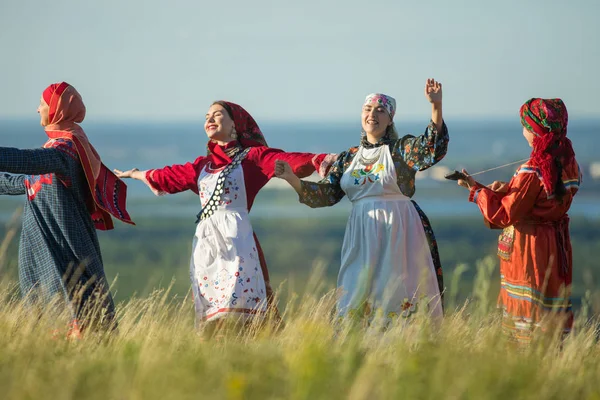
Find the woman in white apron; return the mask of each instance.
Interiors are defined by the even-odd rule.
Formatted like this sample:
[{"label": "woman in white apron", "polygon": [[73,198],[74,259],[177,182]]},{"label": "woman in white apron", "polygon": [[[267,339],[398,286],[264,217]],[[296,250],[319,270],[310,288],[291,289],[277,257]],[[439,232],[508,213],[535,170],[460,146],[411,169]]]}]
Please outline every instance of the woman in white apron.
[{"label": "woman in white apron", "polygon": [[293,173],[303,177],[309,176],[317,169],[324,175],[335,155],[317,155],[309,153],[286,153],[281,150],[269,148],[260,129],[250,114],[239,105],[229,102],[220,101],[214,103],[208,110],[204,127],[209,138],[207,157],[198,157],[194,162],[145,171],[134,169],[125,172],[114,170],[119,177],[130,177],[145,182],[155,194],[174,193],[191,190],[199,195],[201,211],[198,215],[190,265],[190,270],[197,322],[218,320],[228,316],[238,320],[245,320],[251,317],[264,315],[270,304],[272,293],[267,269],[263,254],[250,222],[248,213],[258,192],[274,175],[275,159],[284,160],[292,165]]},{"label": "woman in white apron", "polygon": [[426,84],[425,95],[432,105],[432,118],[423,135],[416,137],[409,135],[399,139],[393,123],[396,106],[394,98],[381,94],[370,94],[363,105],[362,118],[363,134],[360,145],[341,153],[326,178],[317,183],[299,180],[285,161],[277,162],[276,175],[288,181],[299,194],[300,202],[314,208],[334,205],[347,195],[353,206],[347,225],[341,255],[341,266],[337,284],[342,293],[338,303],[339,316],[356,315],[370,319],[380,315],[388,323],[397,318],[410,318],[418,312],[435,318],[442,316],[442,301],[443,285],[441,265],[434,235],[427,218],[415,202],[410,200],[415,191],[415,173],[433,166],[445,156],[449,139],[447,128],[442,119],[442,85],[431,78]]}]

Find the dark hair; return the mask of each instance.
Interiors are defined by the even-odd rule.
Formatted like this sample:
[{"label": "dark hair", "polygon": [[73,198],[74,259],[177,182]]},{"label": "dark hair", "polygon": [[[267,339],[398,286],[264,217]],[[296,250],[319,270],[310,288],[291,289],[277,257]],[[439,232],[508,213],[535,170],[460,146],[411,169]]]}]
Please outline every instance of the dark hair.
[{"label": "dark hair", "polygon": [[561,160],[557,157],[554,158],[554,163],[557,170],[557,178],[554,189],[556,199],[562,202],[563,197],[566,193],[566,188],[562,179],[563,166]]},{"label": "dark hair", "polygon": [[[556,181],[554,187],[554,193],[557,200],[561,202],[563,198],[566,193],[566,188],[562,179],[563,165],[561,159],[562,158],[556,155],[553,159],[554,164],[557,172],[557,176]],[[550,148],[549,150],[553,150],[559,147],[560,143],[559,141],[556,141]]]},{"label": "dark hair", "polygon": [[226,111],[231,119],[233,120],[233,113],[231,108],[225,101],[219,100],[220,101],[215,101],[210,105],[219,105],[223,107]]}]

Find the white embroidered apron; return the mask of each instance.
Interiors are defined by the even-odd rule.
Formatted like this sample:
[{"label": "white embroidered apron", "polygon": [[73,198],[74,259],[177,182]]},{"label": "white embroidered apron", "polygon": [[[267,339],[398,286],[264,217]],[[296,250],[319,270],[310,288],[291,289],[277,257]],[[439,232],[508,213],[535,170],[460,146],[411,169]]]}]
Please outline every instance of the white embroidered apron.
[{"label": "white embroidered apron", "polygon": [[407,318],[416,312],[424,312],[433,317],[442,317],[441,300],[434,265],[424,229],[419,214],[408,197],[402,194],[397,184],[395,167],[388,145],[369,149],[361,147],[341,179],[341,187],[347,195],[353,206],[347,225],[342,249],[341,266],[337,283],[343,293],[338,304],[339,315],[358,312],[362,315],[383,316],[388,322],[396,318]]},{"label": "white embroidered apron", "polygon": [[[224,190],[216,210],[209,218],[199,221],[193,241],[190,271],[193,290],[197,322],[215,320],[229,315],[241,319],[264,313],[267,308],[265,283],[247,208],[247,201],[243,170],[241,164],[232,170],[225,181]],[[205,207],[215,188],[221,170],[211,170],[209,163],[203,170],[198,180],[199,196],[202,207]]]}]

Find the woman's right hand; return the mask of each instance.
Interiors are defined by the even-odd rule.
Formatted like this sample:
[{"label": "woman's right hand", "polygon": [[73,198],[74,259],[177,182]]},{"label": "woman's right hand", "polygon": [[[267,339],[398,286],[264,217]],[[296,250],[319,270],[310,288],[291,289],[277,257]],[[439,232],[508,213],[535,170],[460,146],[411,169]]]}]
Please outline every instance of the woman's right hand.
[{"label": "woman's right hand", "polygon": [[125,171],[123,171],[116,169],[113,170],[113,171],[118,178],[133,178],[135,179],[134,173],[139,171],[139,169],[135,168]]}]

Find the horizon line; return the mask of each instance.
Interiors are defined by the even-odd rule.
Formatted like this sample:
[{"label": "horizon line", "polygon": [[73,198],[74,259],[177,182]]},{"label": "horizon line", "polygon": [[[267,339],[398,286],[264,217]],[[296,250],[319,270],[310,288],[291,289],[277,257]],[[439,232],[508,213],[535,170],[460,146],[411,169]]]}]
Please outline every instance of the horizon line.
[{"label": "horizon line", "polygon": [[[202,117],[196,118],[187,117],[183,118],[155,118],[133,117],[93,117],[85,120],[80,124],[99,124],[97,123],[112,124],[122,123],[129,124],[165,124],[169,123],[186,124],[198,124],[203,122]],[[292,123],[315,124],[331,123],[332,124],[360,124],[360,119],[340,118],[295,118],[261,118],[259,125],[264,124]],[[444,120],[465,122],[467,121],[480,122],[485,120],[490,121],[500,121],[505,122],[509,120],[513,120],[518,121],[518,116],[514,115],[458,115],[449,119],[446,115]],[[0,123],[7,122],[14,122],[39,121],[39,117],[11,116],[4,116],[0,115]],[[600,121],[600,114],[596,115],[584,114],[576,115],[569,115],[569,122],[573,122],[573,120],[584,121]],[[418,117],[414,116],[399,119],[395,121],[397,123],[402,121],[409,122],[421,122],[429,117]]]}]

